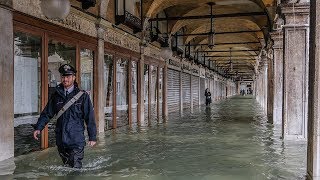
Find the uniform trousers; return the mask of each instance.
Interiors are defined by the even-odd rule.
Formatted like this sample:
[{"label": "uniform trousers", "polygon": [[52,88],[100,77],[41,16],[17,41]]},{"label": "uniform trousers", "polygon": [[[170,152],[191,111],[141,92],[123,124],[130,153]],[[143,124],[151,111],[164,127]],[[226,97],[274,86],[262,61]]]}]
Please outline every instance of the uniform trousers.
[{"label": "uniform trousers", "polygon": [[68,165],[73,168],[82,168],[82,160],[84,156],[84,147],[72,148],[58,147],[58,151],[60,156],[62,160],[65,165]]}]

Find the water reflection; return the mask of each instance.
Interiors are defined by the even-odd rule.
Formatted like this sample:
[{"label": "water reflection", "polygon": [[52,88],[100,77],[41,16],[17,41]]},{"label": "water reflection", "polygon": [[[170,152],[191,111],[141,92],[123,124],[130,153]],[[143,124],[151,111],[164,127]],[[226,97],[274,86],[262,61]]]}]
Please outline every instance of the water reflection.
[{"label": "water reflection", "polygon": [[149,127],[145,126],[135,127],[129,131],[125,128],[109,131],[99,137],[100,143],[94,148],[85,148],[84,168],[79,171],[62,166],[55,148],[40,152],[34,152],[30,154],[17,157],[15,161],[17,168],[12,176],[15,178],[24,177],[37,178],[43,176],[75,176],[79,175],[87,177],[92,176],[96,177],[101,176],[105,179],[217,179],[241,179],[245,180],[252,179],[303,179],[306,171],[306,143],[285,141],[280,138],[281,132],[281,127],[274,126],[268,123],[266,118],[254,100],[249,97],[238,97],[212,104],[210,108],[204,107],[194,108],[194,113],[186,111],[171,114],[166,123],[156,123]]}]

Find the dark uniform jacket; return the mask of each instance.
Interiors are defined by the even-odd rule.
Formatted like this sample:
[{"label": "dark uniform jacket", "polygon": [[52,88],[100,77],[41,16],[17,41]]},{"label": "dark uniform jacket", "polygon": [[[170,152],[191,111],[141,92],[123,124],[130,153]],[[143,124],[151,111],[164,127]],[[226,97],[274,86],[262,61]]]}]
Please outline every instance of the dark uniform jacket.
[{"label": "dark uniform jacket", "polygon": [[[55,132],[56,136],[56,145],[61,147],[70,148],[74,148],[86,146],[84,133],[85,127],[84,123],[86,122],[89,139],[89,141],[96,141],[96,127],[93,108],[89,95],[86,92],[57,119]],[[61,84],[56,87],[55,92],[50,99],[48,103],[42,112],[35,127],[35,130],[42,130],[49,121],[54,115],[58,113],[63,106],[80,91],[76,83],[74,86],[74,90],[69,94],[67,99],[64,93],[64,88],[62,84]]]}]

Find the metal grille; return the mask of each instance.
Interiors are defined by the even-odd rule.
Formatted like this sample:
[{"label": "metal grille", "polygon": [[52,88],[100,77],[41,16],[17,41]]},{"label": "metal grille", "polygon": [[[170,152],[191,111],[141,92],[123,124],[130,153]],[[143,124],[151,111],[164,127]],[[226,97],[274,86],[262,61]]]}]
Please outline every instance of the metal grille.
[{"label": "metal grille", "polygon": [[176,71],[177,70],[168,69],[168,94],[167,98],[168,108],[168,112],[170,112],[179,111],[180,109],[180,72]]}]

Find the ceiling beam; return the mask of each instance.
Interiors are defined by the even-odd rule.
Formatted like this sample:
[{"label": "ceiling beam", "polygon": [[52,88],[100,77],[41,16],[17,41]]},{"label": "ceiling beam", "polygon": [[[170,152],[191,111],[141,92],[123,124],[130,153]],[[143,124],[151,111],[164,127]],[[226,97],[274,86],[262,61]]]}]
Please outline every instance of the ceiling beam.
[{"label": "ceiling beam", "polygon": [[[253,30],[249,31],[242,31],[226,32],[218,32],[214,33],[215,35],[226,34],[233,34],[246,33],[250,33],[263,32],[260,30]],[[179,34],[175,36],[202,36],[210,34],[208,33],[192,33],[190,34]]]},{"label": "ceiling beam", "polygon": [[[236,60],[232,59],[232,62],[243,62],[250,63],[254,63],[253,59],[252,62],[246,62],[249,60],[243,59],[238,59]],[[225,62],[229,62],[231,60],[227,60],[223,61],[217,61],[217,63]],[[215,60],[210,60],[213,61]]]},{"label": "ceiling beam", "polygon": [[[255,49],[251,50],[231,50],[231,52],[251,52],[260,51],[260,49]],[[230,52],[230,50],[224,50],[226,51],[219,50],[221,51],[209,50],[203,50],[199,51],[193,51],[196,52]]]},{"label": "ceiling beam", "polygon": [[[230,60],[235,61],[255,61],[255,59],[248,57],[247,59],[243,58],[238,58],[234,59],[234,58]],[[230,61],[229,57],[228,59],[213,59],[209,58],[211,59],[206,59],[207,62],[207,60],[212,61]],[[251,59],[248,59],[249,58]]]},{"label": "ceiling beam", "polygon": [[[260,44],[260,42],[230,42],[226,43],[216,43],[215,46],[218,45],[231,45],[246,44]],[[193,44],[187,45],[183,44],[185,45],[177,45],[180,46],[203,46],[201,45],[206,46],[209,44]]]},{"label": "ceiling beam", "polygon": [[[243,55],[239,56],[231,56],[231,58],[234,57],[255,57],[258,55]],[[214,57],[221,58],[226,57],[230,58],[230,56],[204,56],[207,57],[213,57],[216,58]]]},{"label": "ceiling beam", "polygon": [[[151,21],[169,21],[184,20],[201,19],[210,19],[211,17],[211,15],[204,15],[200,16],[191,16],[173,17],[157,18],[153,18],[149,19],[149,23]],[[213,18],[223,18],[234,17],[251,16],[267,16],[266,12],[251,12],[247,13],[241,13],[223,14],[213,15]]]}]

